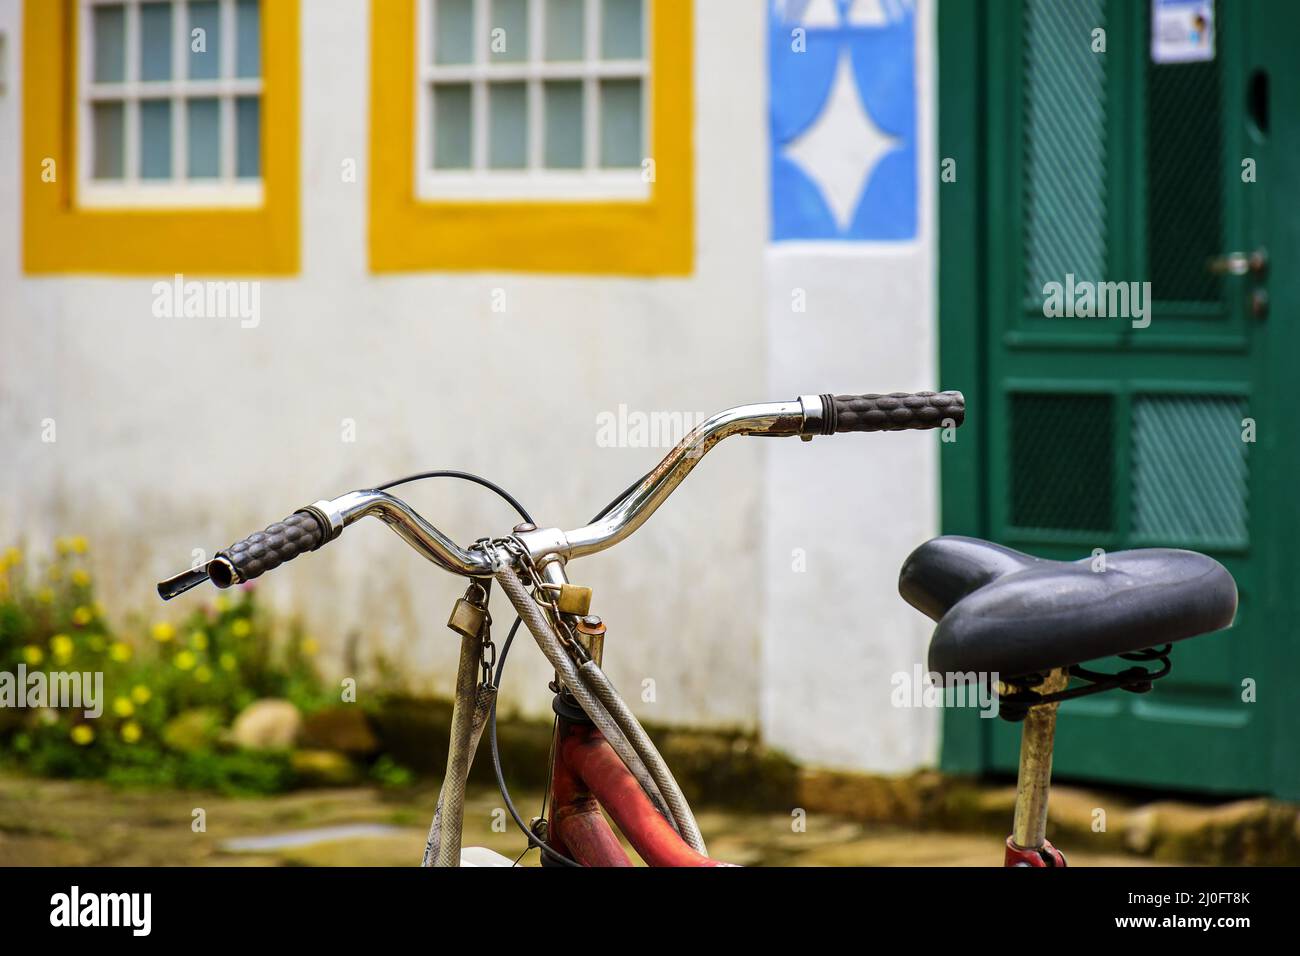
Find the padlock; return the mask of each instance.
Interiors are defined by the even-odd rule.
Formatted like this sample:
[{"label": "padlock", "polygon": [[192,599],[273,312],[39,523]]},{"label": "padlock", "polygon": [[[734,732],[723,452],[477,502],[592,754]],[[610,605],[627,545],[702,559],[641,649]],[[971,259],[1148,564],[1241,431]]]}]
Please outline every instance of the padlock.
[{"label": "padlock", "polygon": [[556,604],[561,613],[579,616],[584,616],[589,613],[591,604],[592,592],[591,588],[566,583],[561,585]]},{"label": "padlock", "polygon": [[486,616],[486,610],[463,597],[457,599],[446,626],[466,638],[474,638],[480,635]]}]

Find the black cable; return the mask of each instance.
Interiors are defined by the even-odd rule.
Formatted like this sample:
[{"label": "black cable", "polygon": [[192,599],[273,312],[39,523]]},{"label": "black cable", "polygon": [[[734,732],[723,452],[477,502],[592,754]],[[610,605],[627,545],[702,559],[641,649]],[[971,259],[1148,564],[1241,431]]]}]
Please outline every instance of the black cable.
[{"label": "black cable", "polygon": [[591,524],[602,519],[621,501],[649,477],[648,473],[637,480],[611,501],[595,516],[587,523]]},{"label": "black cable", "polygon": [[[561,854],[540,838],[525,824],[510,796],[501,765],[497,735],[496,700],[494,695],[490,718],[490,744],[493,766],[498,786],[508,811],[528,840],[529,846],[537,846],[541,852],[563,865],[578,866],[576,862]],[[376,490],[385,490],[409,482],[431,478],[448,477],[469,481],[491,490],[509,503],[526,522],[533,523],[532,517],[515,498],[499,486],[489,480],[467,472],[451,470],[439,470],[415,474],[377,486]],[[500,688],[506,659],[522,620],[517,616],[502,647],[494,678],[495,687]]]},{"label": "black cable", "polygon": [[[538,847],[542,854],[564,866],[579,867],[578,863],[556,850],[534,833],[524,822],[508,793],[501,764],[497,734],[497,704],[498,698],[494,696],[489,718],[489,742],[494,771],[502,797],[508,811],[516,823],[528,838],[530,844]],[[517,616],[502,647],[497,663],[497,668],[494,683],[499,687],[510,648],[521,623],[521,619]]]},{"label": "black cable", "polygon": [[[561,853],[542,840],[524,823],[509,794],[501,764],[497,733],[497,698],[494,697],[489,719],[489,742],[494,771],[503,800],[509,813],[532,845],[536,845],[542,853],[561,865],[577,867],[577,863]],[[510,649],[521,622],[518,615],[502,646],[493,683],[499,688],[502,683],[504,668]],[[621,500],[644,481],[644,475],[612,500],[595,516],[588,523],[599,521]]]},{"label": "black cable", "polygon": [[[542,854],[565,866],[578,867],[577,863],[552,847],[533,832],[522,819],[510,796],[501,764],[497,732],[497,697],[494,696],[489,718],[490,751],[497,784],[508,811],[531,845],[538,847]],[[491,481],[471,473],[452,470],[440,470],[417,473],[377,486],[376,490],[383,491],[409,482],[431,478],[448,477],[469,481],[491,490],[510,504],[524,520],[531,524],[535,523],[530,515],[514,497]],[[522,620],[517,616],[502,646],[493,680],[496,687],[500,689],[507,657]],[[648,474],[638,479],[612,500],[587,523],[593,523],[602,519],[622,500],[646,479]]]},{"label": "black cable", "polygon": [[383,491],[396,486],[410,482],[429,478],[448,477],[470,481],[493,491],[509,503],[520,515],[526,522],[533,523],[533,519],[518,501],[511,495],[499,486],[489,480],[467,472],[452,470],[439,470],[417,473],[377,486],[375,490]]}]

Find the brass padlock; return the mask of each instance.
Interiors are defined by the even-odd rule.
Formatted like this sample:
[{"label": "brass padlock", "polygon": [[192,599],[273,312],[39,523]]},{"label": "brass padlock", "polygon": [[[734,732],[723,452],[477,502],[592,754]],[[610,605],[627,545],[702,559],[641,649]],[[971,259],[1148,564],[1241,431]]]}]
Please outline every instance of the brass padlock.
[{"label": "brass padlock", "polygon": [[463,597],[457,599],[446,626],[466,638],[474,638],[480,635],[486,616],[486,610]]},{"label": "brass padlock", "polygon": [[581,616],[589,615],[592,595],[592,588],[565,583],[561,585],[556,604],[560,613]]}]

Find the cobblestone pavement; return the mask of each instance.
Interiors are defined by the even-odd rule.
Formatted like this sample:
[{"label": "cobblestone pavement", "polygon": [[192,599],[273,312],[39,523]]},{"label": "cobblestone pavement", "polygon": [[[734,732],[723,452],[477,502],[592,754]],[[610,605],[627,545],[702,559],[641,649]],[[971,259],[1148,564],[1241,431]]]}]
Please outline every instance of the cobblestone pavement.
[{"label": "cobblestone pavement", "polygon": [[[96,782],[57,781],[0,775],[0,865],[415,865],[419,861],[436,792],[429,786],[393,791],[365,788],[315,790],[262,798],[230,798],[188,791],[115,790]],[[791,816],[780,814],[743,814],[704,810],[698,817],[713,856],[743,865],[832,866],[993,866],[1001,863],[1001,846],[997,837],[868,826],[829,816],[809,815],[804,832],[795,832]],[[466,845],[487,846],[513,858],[524,847],[495,790],[472,790],[466,809]],[[1072,852],[1071,865],[1146,865],[1142,858]],[[522,814],[536,813],[539,793],[513,794]],[[194,832],[198,809],[207,829]],[[535,851],[521,862],[537,866]]]}]

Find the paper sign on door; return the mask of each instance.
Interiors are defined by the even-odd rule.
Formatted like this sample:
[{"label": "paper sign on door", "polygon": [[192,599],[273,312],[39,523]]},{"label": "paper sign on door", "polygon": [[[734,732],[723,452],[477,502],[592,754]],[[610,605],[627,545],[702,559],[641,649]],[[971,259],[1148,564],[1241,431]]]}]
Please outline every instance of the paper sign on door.
[{"label": "paper sign on door", "polygon": [[1155,63],[1181,63],[1213,60],[1215,55],[1214,0],[1152,0],[1151,57]]}]

